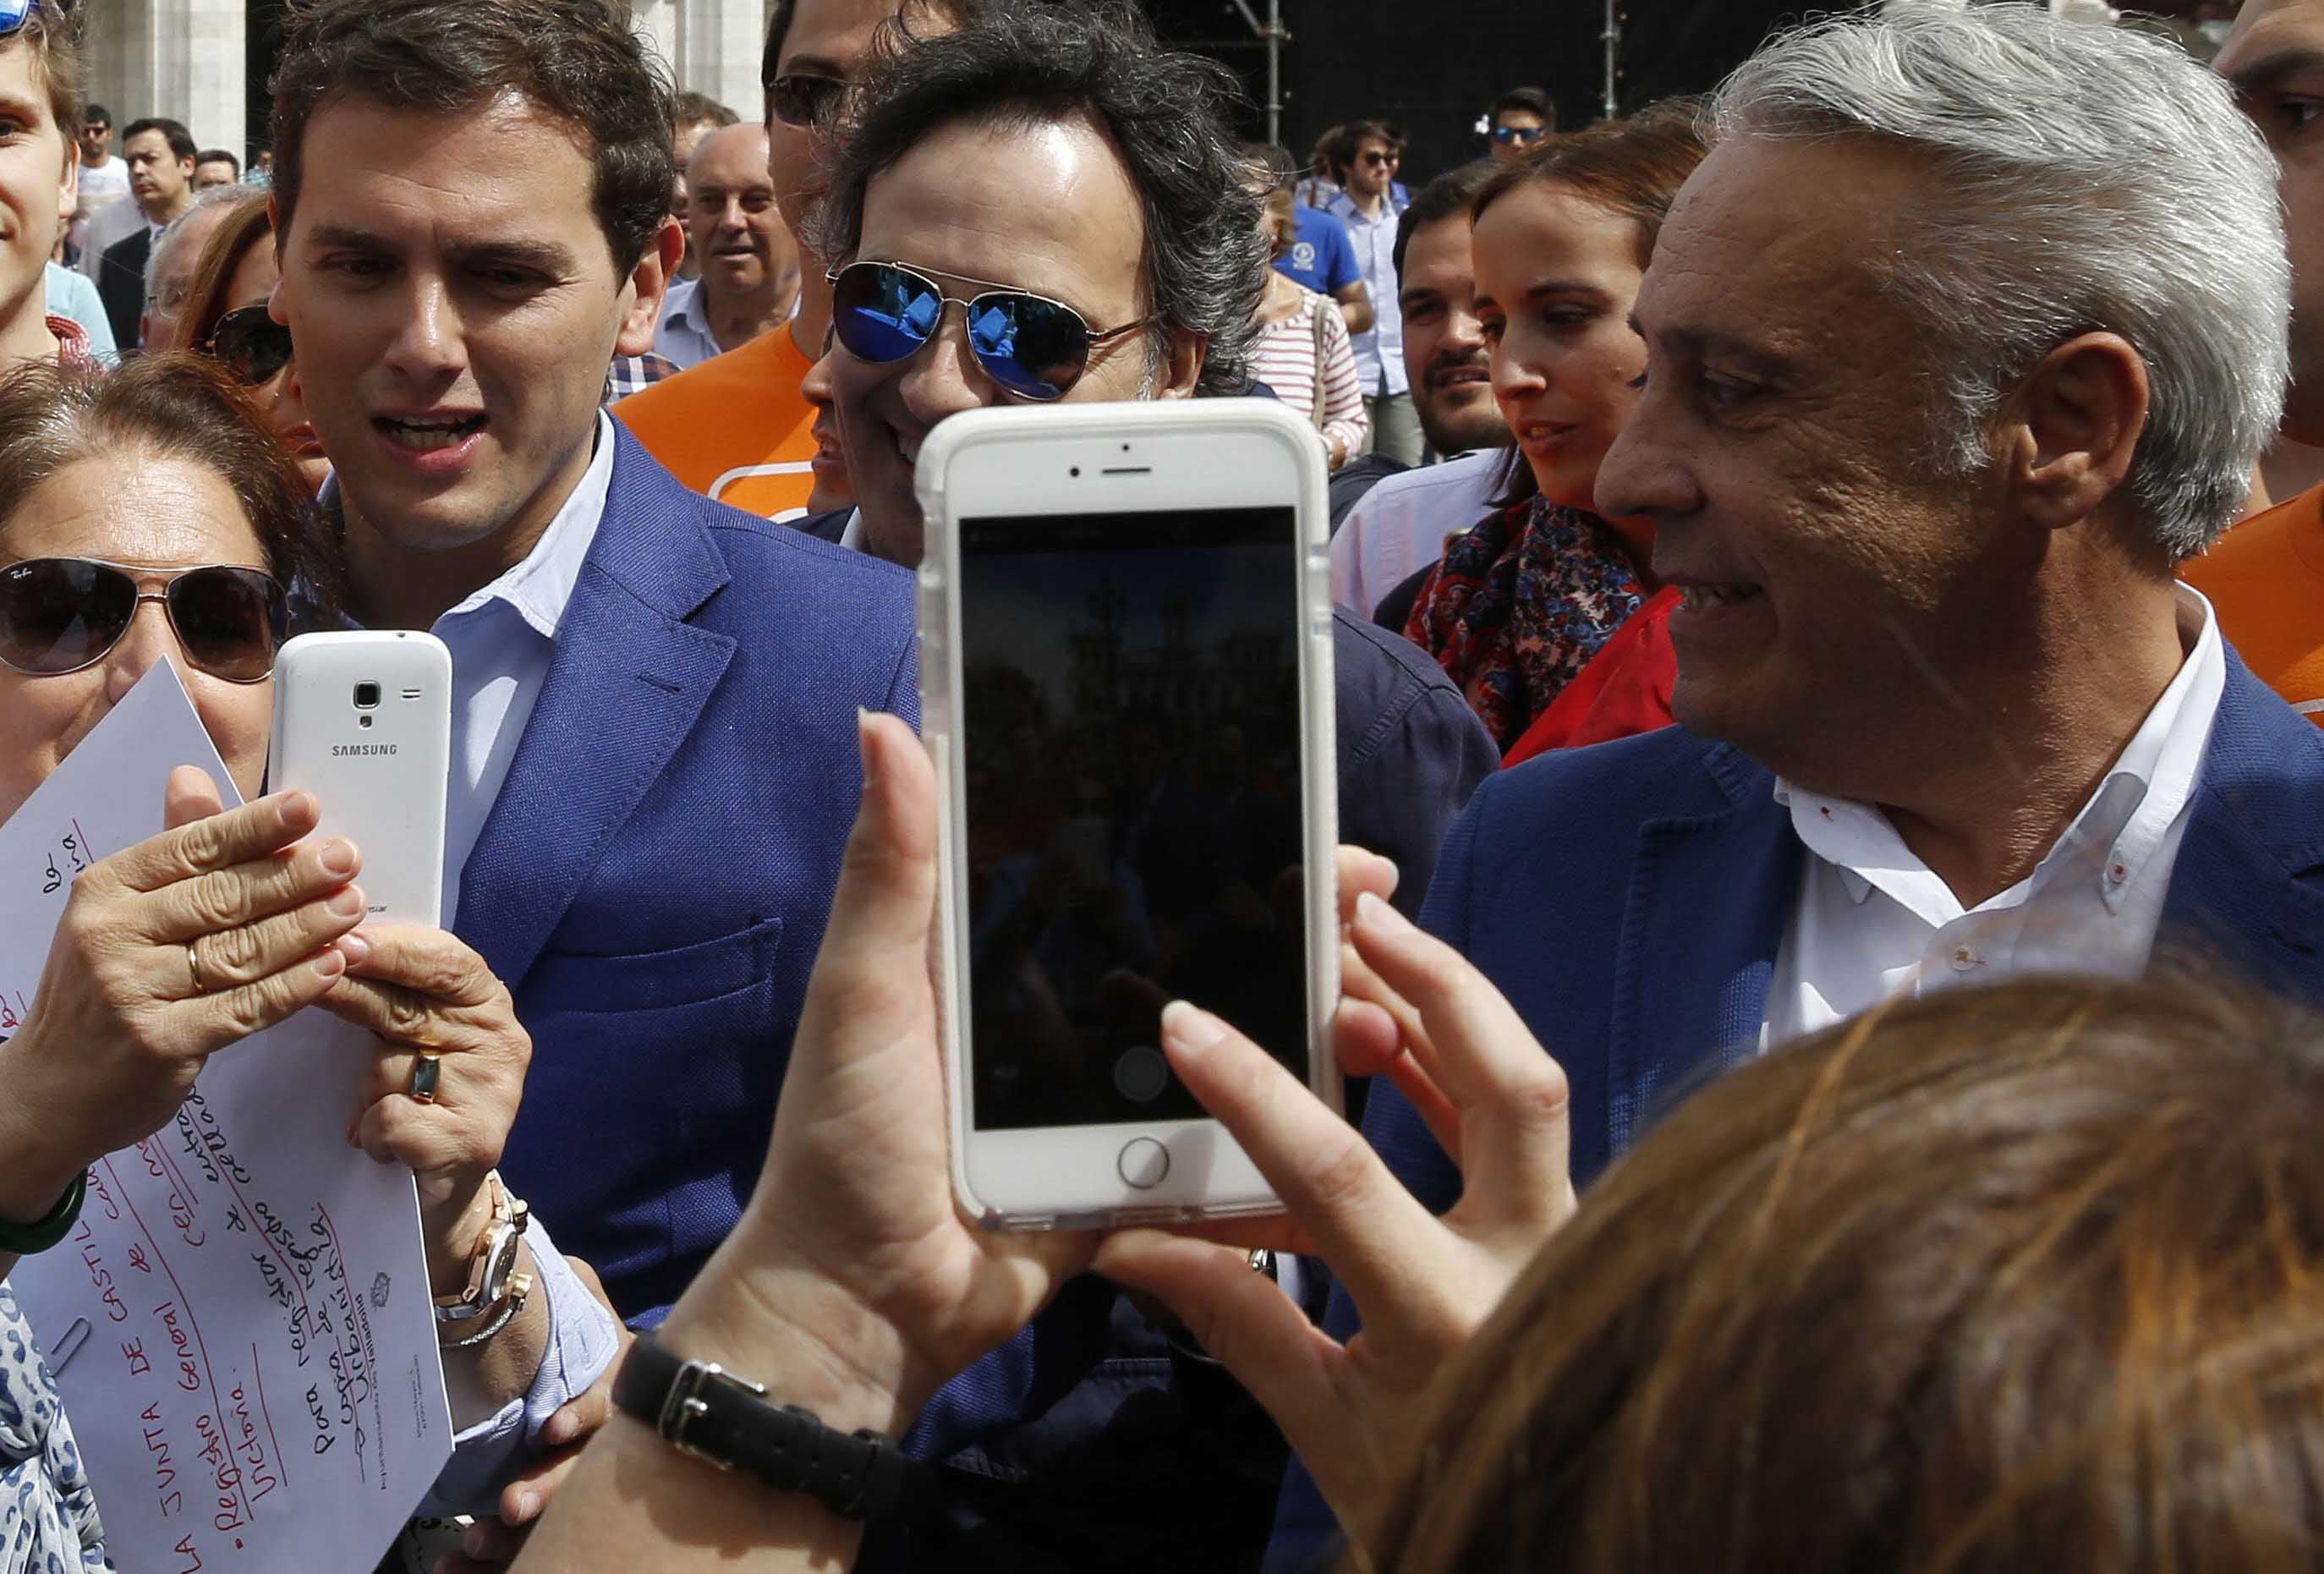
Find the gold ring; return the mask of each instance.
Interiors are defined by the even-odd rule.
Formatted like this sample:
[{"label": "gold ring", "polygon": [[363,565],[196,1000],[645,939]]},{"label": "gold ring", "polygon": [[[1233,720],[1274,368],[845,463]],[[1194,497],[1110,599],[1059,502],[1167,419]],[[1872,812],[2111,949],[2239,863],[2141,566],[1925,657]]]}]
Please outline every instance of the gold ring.
[{"label": "gold ring", "polygon": [[203,980],[197,953],[194,945],[189,942],[184,948],[191,990],[194,995],[200,996],[208,992]]},{"label": "gold ring", "polygon": [[440,1074],[441,1055],[422,1052],[417,1056],[411,1075],[409,1095],[414,1101],[423,1104],[432,1104],[437,1100]]}]

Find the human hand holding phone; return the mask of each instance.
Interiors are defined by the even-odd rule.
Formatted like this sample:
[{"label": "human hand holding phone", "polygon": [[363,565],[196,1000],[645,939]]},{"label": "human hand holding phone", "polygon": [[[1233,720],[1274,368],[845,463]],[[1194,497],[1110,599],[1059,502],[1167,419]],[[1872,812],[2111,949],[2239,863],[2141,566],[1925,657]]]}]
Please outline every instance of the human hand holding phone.
[{"label": "human hand holding phone", "polygon": [[[950,1187],[940,1042],[928,965],[936,875],[935,781],[927,756],[899,721],[868,715],[862,723],[867,786],[784,1085],[767,1166],[744,1219],[669,1317],[676,1348],[766,1380],[770,1369],[811,1385],[786,1397],[817,1410],[828,1424],[900,1432],[939,1385],[1028,1323],[1067,1277],[1091,1266],[1167,1302],[1284,1425],[1337,1503],[1360,1505],[1389,1456],[1376,1441],[1406,1432],[1436,1371],[1483,1319],[1534,1251],[1572,1212],[1563,1077],[1495,990],[1450,948],[1412,928],[1381,900],[1396,879],[1388,861],[1344,848],[1338,865],[1349,937],[1342,966],[1363,993],[1343,1002],[1333,1023],[1340,1054],[1357,1072],[1388,1074],[1434,1115],[1449,1118],[1447,1150],[1468,1156],[1471,1183],[1462,1206],[1441,1220],[1427,1214],[1352,1128],[1265,1051],[1215,1017],[1181,1005],[1168,1012],[1165,1046],[1179,1073],[1280,1191],[1291,1215],[1214,1220],[1182,1232],[1036,1233],[979,1229],[959,1211]],[[1295,1304],[1220,1243],[1320,1254],[1349,1285],[1366,1314],[1366,1331],[1345,1350],[1310,1326]]]},{"label": "human hand holding phone", "polygon": [[[1344,1525],[1360,1527],[1408,1467],[1410,1440],[1426,1431],[1437,1381],[1545,1241],[1573,1212],[1566,1078],[1497,990],[1452,948],[1418,930],[1388,904],[1394,868],[1370,854],[1342,848],[1339,865],[1348,936],[1341,972],[1348,994],[1333,1023],[1340,1063],[1354,1075],[1388,1075],[1424,1115],[1466,1178],[1462,1202],[1441,1219],[1428,1213],[1353,1128],[1316,1100],[1272,1057],[1222,1020],[1181,1003],[1165,1016],[1164,1047],[1179,1076],[1244,1148],[1291,1210],[1288,1218],[1235,1222],[1185,1234],[1133,1229],[1106,1239],[1093,1263],[1097,1272],[1161,1300],[1273,1416]],[[1362,1330],[1343,1346],[1313,1324],[1277,1288],[1212,1244],[1220,1239],[1318,1256],[1362,1312]]]}]

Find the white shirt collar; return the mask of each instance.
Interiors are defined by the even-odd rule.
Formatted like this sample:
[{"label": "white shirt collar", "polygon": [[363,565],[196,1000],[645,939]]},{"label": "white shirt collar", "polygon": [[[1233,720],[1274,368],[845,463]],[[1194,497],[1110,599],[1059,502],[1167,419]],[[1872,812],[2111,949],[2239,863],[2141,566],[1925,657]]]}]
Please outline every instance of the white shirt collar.
[{"label": "white shirt collar", "polygon": [[[2116,910],[2149,870],[2193,796],[2226,679],[2224,649],[2211,605],[2199,592],[2182,583],[2176,587],[2181,626],[2198,628],[2190,654],[2084,807],[2028,878],[1980,905],[1979,910],[2015,906],[2068,869],[2086,870],[2109,911]],[[1790,809],[1795,832],[1812,855],[1837,868],[1851,898],[1860,906],[1876,888],[1935,925],[1950,922],[1964,910],[1948,886],[1911,852],[1883,812],[1870,805],[1820,795],[1777,778],[1775,799]]]},{"label": "white shirt collar", "polygon": [[477,612],[494,601],[507,605],[544,638],[554,640],[607,504],[616,443],[610,417],[599,411],[593,457],[586,471],[524,559],[444,613],[438,624]]},{"label": "white shirt collar", "polygon": [[853,551],[863,551],[864,529],[861,508],[851,509],[837,545]]}]

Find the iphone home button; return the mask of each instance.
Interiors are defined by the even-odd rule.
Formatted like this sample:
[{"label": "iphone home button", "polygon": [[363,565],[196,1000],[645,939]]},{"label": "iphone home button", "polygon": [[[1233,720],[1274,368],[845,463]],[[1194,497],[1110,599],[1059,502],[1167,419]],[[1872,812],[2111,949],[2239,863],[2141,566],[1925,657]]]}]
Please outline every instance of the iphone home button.
[{"label": "iphone home button", "polygon": [[1133,1189],[1147,1190],[1159,1184],[1167,1175],[1170,1165],[1170,1153],[1159,1141],[1150,1137],[1137,1137],[1126,1144],[1119,1155],[1118,1171],[1123,1183]]}]

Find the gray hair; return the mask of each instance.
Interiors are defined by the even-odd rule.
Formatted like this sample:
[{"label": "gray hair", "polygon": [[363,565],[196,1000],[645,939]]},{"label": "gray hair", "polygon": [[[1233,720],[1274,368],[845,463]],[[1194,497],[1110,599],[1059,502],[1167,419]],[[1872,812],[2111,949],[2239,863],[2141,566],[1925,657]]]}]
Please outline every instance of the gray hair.
[{"label": "gray hair", "polygon": [[2132,31],[2062,19],[2025,4],[2004,3],[1968,9],[1922,3],[1819,22],[1773,40],[1722,84],[1705,111],[1714,135],[1784,140],[1865,134],[1926,155],[1939,189],[1886,268],[1887,289],[1932,330],[1935,405],[1931,457],[1941,474],[1969,475],[1989,462],[1986,428],[2014,383],[2058,345],[2084,331],[2119,333],[2146,362],[2152,405],[2128,479],[2154,538],[2176,562],[2202,550],[2239,515],[2257,457],[2278,424],[2288,379],[2291,281],[2273,157],[2222,83],[2169,42]]},{"label": "gray hair", "polygon": [[194,216],[207,208],[237,202],[251,196],[251,188],[238,183],[209,189],[195,196],[188,208],[170,223],[155,237],[150,248],[143,278],[143,301],[149,310],[156,302],[156,288],[170,258],[182,240]]}]

